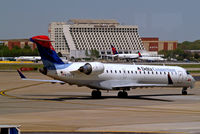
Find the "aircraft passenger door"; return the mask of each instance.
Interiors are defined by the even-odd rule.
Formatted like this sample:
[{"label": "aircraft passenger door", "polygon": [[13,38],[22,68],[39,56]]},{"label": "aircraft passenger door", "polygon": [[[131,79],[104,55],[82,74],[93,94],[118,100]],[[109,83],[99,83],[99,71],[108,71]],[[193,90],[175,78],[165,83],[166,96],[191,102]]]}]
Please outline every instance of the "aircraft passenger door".
[{"label": "aircraft passenger door", "polygon": [[180,84],[183,80],[183,72],[179,71],[181,72],[178,72],[178,81]]}]

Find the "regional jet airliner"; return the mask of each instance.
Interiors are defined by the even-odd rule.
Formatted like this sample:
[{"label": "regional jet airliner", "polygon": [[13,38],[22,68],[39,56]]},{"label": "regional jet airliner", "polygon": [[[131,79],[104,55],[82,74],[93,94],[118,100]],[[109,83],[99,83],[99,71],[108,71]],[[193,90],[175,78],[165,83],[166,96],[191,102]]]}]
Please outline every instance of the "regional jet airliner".
[{"label": "regional jet airliner", "polygon": [[187,89],[193,87],[195,81],[191,75],[184,69],[180,67],[176,66],[166,66],[144,65],[117,64],[112,64],[97,62],[83,62],[65,63],[59,58],[54,49],[48,36],[42,35],[36,36],[29,39],[36,44],[40,54],[43,63],[45,68],[39,70],[41,73],[55,79],[53,80],[28,79],[18,70],[18,71],[22,79],[24,80],[43,81],[55,83],[56,82],[63,84],[63,83],[67,83],[71,85],[85,86],[93,89],[91,94],[93,98],[97,98],[101,97],[101,90],[118,90],[118,97],[127,97],[128,95],[127,91],[134,88],[143,87],[178,87],[182,88],[182,94],[185,95],[187,94]]}]

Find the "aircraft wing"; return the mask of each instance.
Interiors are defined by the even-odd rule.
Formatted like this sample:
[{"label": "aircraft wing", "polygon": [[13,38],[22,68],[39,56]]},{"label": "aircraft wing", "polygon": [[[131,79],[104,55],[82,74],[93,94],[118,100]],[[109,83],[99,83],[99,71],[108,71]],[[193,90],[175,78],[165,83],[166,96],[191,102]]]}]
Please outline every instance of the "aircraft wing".
[{"label": "aircraft wing", "polygon": [[124,88],[130,88],[145,87],[168,87],[173,85],[171,84],[151,84],[139,83],[136,81],[132,81],[126,80],[128,81],[114,80],[106,80],[108,81],[103,81],[99,84],[103,87],[107,87],[109,89]]},{"label": "aircraft wing", "polygon": [[17,70],[17,71],[19,74],[22,80],[26,80],[33,81],[45,82],[58,83],[64,84],[65,82],[58,80],[50,80],[36,79],[30,79],[25,77],[20,70]]},{"label": "aircraft wing", "polygon": [[135,86],[135,88],[140,87],[167,87],[171,85],[167,84],[143,84],[137,83],[123,84],[124,83],[117,85],[112,86],[114,87],[112,88],[117,88],[130,87],[134,88]]}]

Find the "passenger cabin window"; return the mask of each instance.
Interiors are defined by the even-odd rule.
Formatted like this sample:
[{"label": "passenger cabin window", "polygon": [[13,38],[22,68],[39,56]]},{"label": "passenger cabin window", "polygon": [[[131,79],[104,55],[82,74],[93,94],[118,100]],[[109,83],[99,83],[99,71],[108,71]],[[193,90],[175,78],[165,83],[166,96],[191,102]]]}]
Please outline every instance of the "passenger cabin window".
[{"label": "passenger cabin window", "polygon": [[133,74],[133,71],[130,72]]},{"label": "passenger cabin window", "polygon": [[108,70],[105,71],[108,73]]},{"label": "passenger cabin window", "polygon": [[121,70],[119,70],[119,73],[121,73]]},{"label": "passenger cabin window", "polygon": [[115,72],[116,73],[117,73],[116,69]]},{"label": "passenger cabin window", "polygon": [[109,71],[112,73],[112,70]]}]

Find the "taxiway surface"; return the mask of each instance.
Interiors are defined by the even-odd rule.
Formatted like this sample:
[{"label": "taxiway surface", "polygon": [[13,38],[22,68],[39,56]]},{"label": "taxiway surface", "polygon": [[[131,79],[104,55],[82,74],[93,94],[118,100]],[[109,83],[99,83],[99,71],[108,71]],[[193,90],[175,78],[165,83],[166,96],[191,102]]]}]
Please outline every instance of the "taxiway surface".
[{"label": "taxiway surface", "polygon": [[[26,81],[22,81],[16,72],[0,72],[0,124],[12,124],[21,125],[21,131],[26,132],[104,132],[166,132],[179,133],[177,132],[195,133],[200,132],[200,82],[197,82],[194,89],[188,90],[189,95],[185,96],[181,95],[181,88],[156,88],[134,89],[129,92],[129,97],[125,99],[117,98],[117,91],[105,92],[107,91],[102,92],[102,99],[92,99],[90,96],[92,90],[88,88],[84,87],[71,86],[67,84],[64,85]],[[31,78],[45,79],[49,79],[49,78],[39,73],[23,73]]]}]

